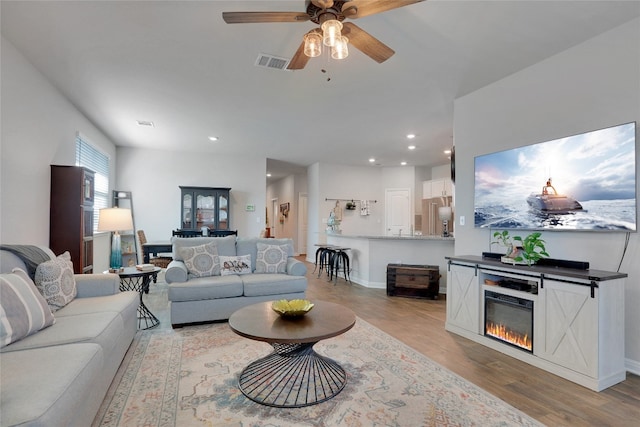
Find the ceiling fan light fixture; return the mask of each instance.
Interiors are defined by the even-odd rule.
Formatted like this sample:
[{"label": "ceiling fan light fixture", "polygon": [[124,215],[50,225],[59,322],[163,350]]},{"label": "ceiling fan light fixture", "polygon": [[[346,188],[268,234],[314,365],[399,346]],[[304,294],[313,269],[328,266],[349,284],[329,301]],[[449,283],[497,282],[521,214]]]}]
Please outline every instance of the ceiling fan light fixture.
[{"label": "ceiling fan light fixture", "polygon": [[320,33],[312,31],[304,35],[304,54],[309,57],[316,57],[321,55],[322,51],[322,37]]},{"label": "ceiling fan light fixture", "polygon": [[342,35],[336,42],[336,43],[332,48],[331,57],[338,60],[346,58],[349,54],[348,49],[348,38]]},{"label": "ceiling fan light fixture", "polygon": [[341,36],[341,31],[343,27],[342,23],[336,19],[332,19],[326,21],[322,23],[321,28],[323,32],[323,43],[325,46],[332,47],[334,46],[336,42]]}]

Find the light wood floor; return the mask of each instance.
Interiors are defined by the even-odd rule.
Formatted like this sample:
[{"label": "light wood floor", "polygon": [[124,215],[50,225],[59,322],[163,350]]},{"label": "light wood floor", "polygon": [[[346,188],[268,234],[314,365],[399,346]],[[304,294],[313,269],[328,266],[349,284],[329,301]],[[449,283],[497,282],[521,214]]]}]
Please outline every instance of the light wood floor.
[{"label": "light wood floor", "polygon": [[[337,284],[327,282],[326,276],[319,278],[313,273],[313,264],[308,264],[308,284],[307,299],[324,300],[342,304],[352,309],[358,316],[471,382],[505,401],[546,425],[555,426],[640,426],[640,377],[628,373],[626,381],[598,393],[446,331],[444,327],[445,319],[445,299],[429,300],[386,296],[386,290],[365,288],[356,284],[350,284],[339,278]],[[160,281],[144,299],[150,308],[161,320],[160,328],[170,328],[166,285]]]}]

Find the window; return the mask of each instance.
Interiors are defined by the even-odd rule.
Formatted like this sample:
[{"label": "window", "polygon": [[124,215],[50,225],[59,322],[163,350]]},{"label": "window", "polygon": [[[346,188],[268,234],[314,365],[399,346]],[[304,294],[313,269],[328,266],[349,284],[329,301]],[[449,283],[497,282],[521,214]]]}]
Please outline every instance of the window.
[{"label": "window", "polygon": [[76,166],[80,166],[85,167],[95,172],[95,176],[93,229],[96,233],[98,222],[100,209],[108,207],[109,197],[108,198],[109,178],[109,157],[94,147],[79,133],[76,135]]}]

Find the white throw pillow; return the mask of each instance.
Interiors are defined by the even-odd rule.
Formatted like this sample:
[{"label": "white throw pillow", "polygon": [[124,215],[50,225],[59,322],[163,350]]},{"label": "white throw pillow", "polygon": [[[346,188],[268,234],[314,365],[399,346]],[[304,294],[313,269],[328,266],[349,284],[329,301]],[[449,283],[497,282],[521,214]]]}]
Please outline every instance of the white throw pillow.
[{"label": "white throw pillow", "polygon": [[37,266],[35,274],[35,285],[46,300],[53,313],[62,308],[72,301],[77,295],[77,290],[70,253],[66,251],[55,259],[41,263]]},{"label": "white throw pillow", "polygon": [[220,275],[220,258],[218,254],[216,243],[212,242],[203,245],[190,247],[184,247],[180,248],[180,254],[190,274],[197,277],[204,277]]},{"label": "white throw pillow", "polygon": [[251,255],[244,255],[242,256],[220,256],[221,270],[221,275],[223,276],[235,274],[241,275],[244,274],[251,274]]},{"label": "white throw pillow", "polygon": [[45,299],[39,292],[29,276],[22,269],[16,268],[9,274],[0,274],[0,293],[2,297],[0,301],[0,348],[19,340],[55,323],[55,319]]},{"label": "white throw pillow", "polygon": [[257,249],[256,268],[255,273],[286,273],[286,269],[288,254],[283,245],[272,245],[261,243],[257,243]]}]

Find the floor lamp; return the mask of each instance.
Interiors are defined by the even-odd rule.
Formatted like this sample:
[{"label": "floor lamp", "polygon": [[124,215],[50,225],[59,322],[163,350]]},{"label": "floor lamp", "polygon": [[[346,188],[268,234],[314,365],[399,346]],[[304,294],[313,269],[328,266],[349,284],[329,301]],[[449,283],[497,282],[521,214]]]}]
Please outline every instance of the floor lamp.
[{"label": "floor lamp", "polygon": [[99,214],[98,231],[113,232],[111,245],[110,266],[110,271],[115,272],[120,271],[122,267],[122,252],[120,231],[133,230],[133,223],[130,209],[114,207],[110,208],[100,209]]}]

